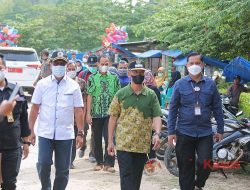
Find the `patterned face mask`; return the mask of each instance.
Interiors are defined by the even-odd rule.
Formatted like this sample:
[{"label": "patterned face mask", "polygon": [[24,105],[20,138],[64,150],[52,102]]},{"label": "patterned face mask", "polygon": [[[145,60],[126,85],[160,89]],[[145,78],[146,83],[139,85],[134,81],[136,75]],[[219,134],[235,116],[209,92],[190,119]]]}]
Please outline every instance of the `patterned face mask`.
[{"label": "patterned face mask", "polygon": [[128,69],[118,69],[118,75],[121,76],[128,76]]}]

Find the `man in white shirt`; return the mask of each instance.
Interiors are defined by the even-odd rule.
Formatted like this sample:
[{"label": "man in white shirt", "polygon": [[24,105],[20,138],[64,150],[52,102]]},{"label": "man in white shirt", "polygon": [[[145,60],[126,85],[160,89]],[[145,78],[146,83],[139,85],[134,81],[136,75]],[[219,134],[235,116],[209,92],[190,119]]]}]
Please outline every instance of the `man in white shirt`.
[{"label": "man in white shirt", "polygon": [[[73,139],[75,138],[74,133],[74,114],[78,130],[76,141],[77,148],[81,147],[83,140],[83,126],[84,122],[83,111],[83,103],[82,96],[79,85],[65,74],[66,69],[66,65],[68,61],[67,57],[63,51],[57,51],[52,54],[52,75],[49,76],[43,79],[38,82],[33,94],[31,111],[30,112],[29,123],[31,131],[31,141],[34,146],[37,135],[38,137],[38,148],[39,146],[37,169],[40,181],[42,186],[42,190],[52,190],[50,177],[51,167],[53,163],[52,159],[53,151],[55,155],[55,178],[53,186],[53,189],[58,190],[65,190],[68,182],[71,153]],[[34,127],[38,115],[38,121],[37,133],[35,136]]]}]

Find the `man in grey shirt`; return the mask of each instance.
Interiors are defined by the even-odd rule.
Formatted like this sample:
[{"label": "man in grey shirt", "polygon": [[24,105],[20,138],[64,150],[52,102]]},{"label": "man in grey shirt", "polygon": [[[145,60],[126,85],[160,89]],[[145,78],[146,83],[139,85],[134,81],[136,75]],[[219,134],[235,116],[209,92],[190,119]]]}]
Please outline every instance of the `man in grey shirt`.
[{"label": "man in grey shirt", "polygon": [[234,83],[233,84],[228,90],[228,95],[230,98],[230,105],[238,108],[239,100],[240,98],[240,94],[243,92],[250,92],[250,88],[247,88],[241,84],[240,85],[241,80],[241,77],[237,75],[234,79]]}]

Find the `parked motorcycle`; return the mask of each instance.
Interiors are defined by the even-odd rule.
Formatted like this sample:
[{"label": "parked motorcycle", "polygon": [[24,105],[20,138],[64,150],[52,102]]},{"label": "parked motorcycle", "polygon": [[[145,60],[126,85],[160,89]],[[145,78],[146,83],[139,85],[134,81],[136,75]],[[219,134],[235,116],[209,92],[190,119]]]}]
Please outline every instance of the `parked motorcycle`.
[{"label": "parked motorcycle", "polygon": [[[213,146],[213,162],[210,163],[211,169],[215,171],[220,170],[226,178],[227,177],[224,170],[228,169],[232,169],[241,168],[245,171],[245,166],[250,164],[250,121],[245,119],[240,121],[235,120],[225,119],[225,124],[224,131],[225,131],[223,135],[224,139],[219,142],[215,142]],[[175,147],[168,145],[165,152],[164,158],[164,162],[166,167],[170,173],[176,176],[179,176],[179,174],[176,156]],[[213,129],[216,130],[216,125],[213,125]]]}]

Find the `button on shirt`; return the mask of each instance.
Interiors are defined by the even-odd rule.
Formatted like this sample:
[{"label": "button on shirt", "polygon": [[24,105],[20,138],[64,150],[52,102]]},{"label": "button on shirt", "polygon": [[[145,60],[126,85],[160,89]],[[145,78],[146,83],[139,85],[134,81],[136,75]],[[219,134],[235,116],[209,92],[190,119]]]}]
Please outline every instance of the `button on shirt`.
[{"label": "button on shirt", "polygon": [[59,82],[52,75],[39,81],[35,89],[31,102],[34,104],[39,104],[40,106],[39,117],[38,122],[37,135],[45,138],[59,140],[63,140],[74,139],[74,108],[83,107],[83,101],[81,92],[78,83],[66,76]]},{"label": "button on shirt", "polygon": [[[169,135],[179,133],[193,137],[200,137],[207,136],[212,134],[211,119],[213,113],[218,125],[217,128],[217,132],[222,134],[224,131],[224,125],[222,107],[220,96],[214,81],[206,77],[202,77],[202,80],[197,83],[190,78],[190,76],[187,76],[177,81],[174,87],[173,92],[170,103],[168,123],[168,129]],[[198,102],[201,110],[201,115],[195,116],[195,106]],[[193,87],[199,87],[199,92],[194,91]]]}]

